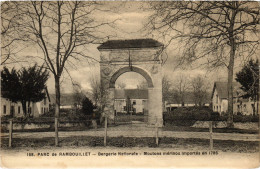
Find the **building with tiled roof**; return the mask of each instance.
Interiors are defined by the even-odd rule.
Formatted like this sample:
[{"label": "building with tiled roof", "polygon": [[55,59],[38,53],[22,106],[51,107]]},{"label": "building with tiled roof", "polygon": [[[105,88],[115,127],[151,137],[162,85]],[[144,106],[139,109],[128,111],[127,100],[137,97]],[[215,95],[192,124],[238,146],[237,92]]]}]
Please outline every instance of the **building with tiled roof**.
[{"label": "building with tiled roof", "polygon": [[138,48],[150,48],[159,47],[163,46],[163,44],[153,39],[131,39],[129,40],[109,40],[101,44],[98,48],[99,50],[106,49],[121,49]]},{"label": "building with tiled roof", "polygon": [[114,108],[116,113],[120,112],[121,113],[126,113],[127,111],[127,107],[129,107],[130,111],[137,113],[144,113],[147,109],[148,94],[148,90],[138,89],[123,89],[125,90],[120,89],[116,89],[115,92],[115,101]]}]

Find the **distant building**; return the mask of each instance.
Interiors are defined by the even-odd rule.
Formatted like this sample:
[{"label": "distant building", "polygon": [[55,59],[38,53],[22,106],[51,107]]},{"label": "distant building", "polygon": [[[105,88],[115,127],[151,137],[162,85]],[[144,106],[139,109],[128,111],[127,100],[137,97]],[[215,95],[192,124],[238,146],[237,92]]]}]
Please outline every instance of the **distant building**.
[{"label": "distant building", "polygon": [[[233,113],[236,114],[240,113],[246,115],[253,115],[254,109],[256,109],[257,105],[257,103],[254,103],[250,98],[246,99],[245,100],[242,96],[246,93],[239,88],[241,87],[240,83],[236,82],[233,82]],[[227,82],[215,82],[214,85],[211,100],[212,98],[212,108],[214,112],[219,112],[220,114],[227,113],[228,107],[228,91]]]},{"label": "distant building", "polygon": [[[21,101],[16,103],[11,101],[1,96],[1,116],[5,116],[9,115],[13,117],[20,117],[24,116],[24,114]],[[49,112],[49,107],[50,99],[47,88],[44,90],[45,96],[45,97],[42,101],[34,103],[32,102],[31,101],[29,109],[28,107],[28,102],[26,106],[27,110],[27,111],[30,115],[31,116],[35,117],[39,117],[39,115]]]},{"label": "distant building", "polygon": [[148,90],[134,89],[126,89],[124,90],[120,89],[116,89],[115,92],[115,96],[114,109],[116,113],[127,113],[127,107],[129,104],[130,110],[131,111],[137,113],[145,113],[148,109]]},{"label": "distant building", "polygon": [[[179,99],[172,95],[172,97],[167,101],[165,101],[165,107],[167,111],[171,111],[178,108],[183,107],[192,107],[196,106],[196,105],[193,93],[191,92],[185,92],[185,96],[183,101],[183,103],[181,103],[180,99]],[[204,99],[203,100],[202,106],[207,107],[209,107],[209,103],[210,97],[208,93],[207,93]]]}]

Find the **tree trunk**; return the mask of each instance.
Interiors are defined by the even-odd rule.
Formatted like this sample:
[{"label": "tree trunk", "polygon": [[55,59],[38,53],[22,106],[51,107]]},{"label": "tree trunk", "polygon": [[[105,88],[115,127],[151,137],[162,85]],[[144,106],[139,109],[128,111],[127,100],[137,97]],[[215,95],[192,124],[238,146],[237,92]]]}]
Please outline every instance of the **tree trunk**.
[{"label": "tree trunk", "polygon": [[[259,98],[260,94],[260,90],[259,89],[257,94],[256,98],[257,96],[256,110],[259,120],[257,121],[260,121],[260,113],[259,115],[260,112],[258,111],[259,109],[260,99]],[[258,123],[258,129],[260,127],[260,123]],[[259,80],[260,82],[260,79]],[[258,87],[259,87],[259,86],[258,85]]]},{"label": "tree trunk", "polygon": [[22,107],[25,118],[27,116],[27,112],[26,107],[27,109],[26,105],[26,101],[22,101],[21,104],[22,102]]},{"label": "tree trunk", "polygon": [[58,118],[59,118],[60,106],[60,78],[59,77],[55,77],[55,92],[56,96],[55,109],[55,117]]},{"label": "tree trunk", "polygon": [[26,118],[29,118],[31,114],[30,103],[30,101],[28,101],[27,110],[27,114]]},{"label": "tree trunk", "polygon": [[[256,113],[254,114],[259,115],[259,106],[260,103],[259,98],[260,94],[260,90],[258,90],[258,94],[256,91]],[[260,79],[259,80],[260,82]],[[259,87],[259,86],[258,85],[258,87]],[[260,117],[260,116],[259,116],[259,117]]]},{"label": "tree trunk", "polygon": [[256,116],[256,107],[255,107],[257,102],[255,98],[254,97],[253,105],[252,109],[253,107],[253,116]]},{"label": "tree trunk", "polygon": [[[227,127],[229,128],[233,128],[234,124],[233,126],[233,78],[234,60],[235,56],[236,46],[235,40],[234,33],[235,17],[237,13],[237,11],[233,10],[231,12],[230,24],[228,32],[229,36],[230,50],[230,55],[228,69],[228,112]],[[236,2],[232,2],[232,6],[234,7],[234,10],[236,6]]]},{"label": "tree trunk", "polygon": [[55,77],[55,92],[56,96],[55,109],[55,146],[58,146],[59,139],[58,138],[58,120],[60,112],[60,79],[59,77]]},{"label": "tree trunk", "polygon": [[228,128],[232,128],[233,126],[233,73],[234,65],[235,49],[235,44],[233,39],[231,42],[231,44],[230,57],[228,69],[228,113],[227,126]]}]

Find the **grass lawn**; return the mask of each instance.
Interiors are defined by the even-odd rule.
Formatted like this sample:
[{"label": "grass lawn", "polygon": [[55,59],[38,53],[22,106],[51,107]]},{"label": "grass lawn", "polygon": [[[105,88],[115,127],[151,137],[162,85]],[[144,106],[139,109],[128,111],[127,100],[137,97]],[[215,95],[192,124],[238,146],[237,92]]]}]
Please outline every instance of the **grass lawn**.
[{"label": "grass lawn", "polygon": [[[199,149],[197,148],[208,149],[209,147],[209,140],[205,139],[192,139],[172,138],[168,138],[164,137],[159,139],[159,147],[166,148],[172,148],[190,150]],[[258,142],[234,141],[230,141],[214,140],[214,150],[217,150],[225,152],[253,153],[258,152],[259,146]],[[139,138],[117,137],[107,137],[107,146],[112,147],[157,147],[155,143],[155,138]],[[80,136],[76,137],[72,137],[60,138],[60,147],[79,147],[83,146],[92,147],[103,147],[103,138],[101,137]],[[54,138],[35,139],[25,138],[14,138],[13,141],[13,145],[12,149],[21,148],[31,148],[35,149],[45,147],[50,149],[55,146],[54,143]],[[1,138],[1,148],[6,150],[11,148],[8,148],[8,138]]]}]

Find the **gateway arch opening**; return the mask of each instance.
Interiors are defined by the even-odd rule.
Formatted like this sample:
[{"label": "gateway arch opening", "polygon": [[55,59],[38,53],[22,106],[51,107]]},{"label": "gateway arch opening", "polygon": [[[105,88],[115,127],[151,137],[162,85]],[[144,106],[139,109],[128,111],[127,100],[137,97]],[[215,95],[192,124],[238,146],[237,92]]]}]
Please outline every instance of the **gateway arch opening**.
[{"label": "gateway arch opening", "polygon": [[116,81],[115,84],[114,106],[115,118],[115,123],[119,124],[122,123],[132,123],[147,122],[148,120],[148,85],[147,81],[141,74],[134,72],[126,72],[119,76]]}]

